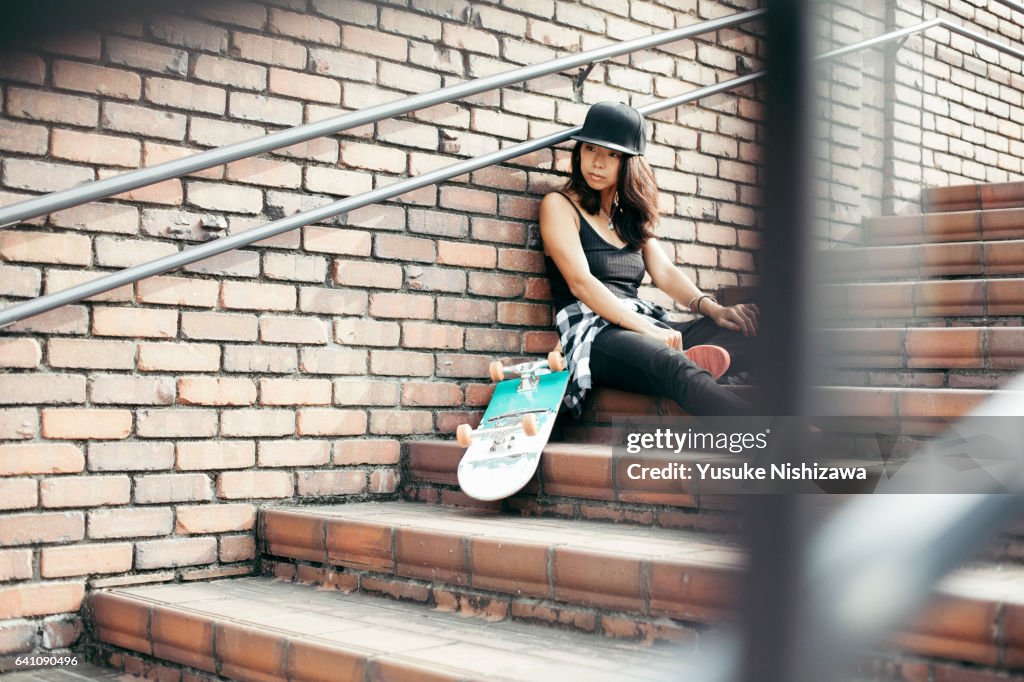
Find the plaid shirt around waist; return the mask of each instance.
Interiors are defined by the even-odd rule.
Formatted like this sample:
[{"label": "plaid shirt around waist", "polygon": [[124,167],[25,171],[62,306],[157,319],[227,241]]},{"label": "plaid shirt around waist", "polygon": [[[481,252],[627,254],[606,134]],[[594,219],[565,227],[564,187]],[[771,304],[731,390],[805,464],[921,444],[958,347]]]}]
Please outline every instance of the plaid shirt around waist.
[{"label": "plaid shirt around waist", "polygon": [[[590,356],[592,343],[599,333],[612,324],[598,315],[582,302],[577,301],[560,310],[556,317],[556,326],[570,374],[568,387],[562,404],[578,419],[582,413],[584,400],[587,392],[592,386],[592,378],[590,368]],[[668,313],[662,307],[639,299],[619,299],[625,309],[634,311],[651,319],[656,325],[669,328],[665,321],[670,319]]]}]

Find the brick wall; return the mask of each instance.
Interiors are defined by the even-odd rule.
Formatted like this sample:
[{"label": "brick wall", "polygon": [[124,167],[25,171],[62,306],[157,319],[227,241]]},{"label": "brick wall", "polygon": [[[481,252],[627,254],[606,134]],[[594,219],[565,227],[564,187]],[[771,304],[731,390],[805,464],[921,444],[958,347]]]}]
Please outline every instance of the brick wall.
[{"label": "brick wall", "polygon": [[[565,177],[568,145],[430,187],[19,323],[0,338],[0,653],[67,647],[81,632],[76,613],[87,587],[241,574],[254,570],[254,510],[266,502],[299,503],[392,495],[400,483],[402,440],[452,433],[459,422],[476,418],[489,397],[485,367],[495,356],[547,352],[555,343],[535,219],[539,197]],[[0,57],[0,205],[390,99],[743,9],[704,0],[432,2],[374,4],[344,0],[200,2],[187,12],[133,16],[7,48]],[[598,64],[579,91],[572,73],[555,75],[167,182],[0,231],[0,297],[5,305],[76,283],[464,158],[581,123],[588,103],[610,99],[639,104],[726,78],[757,63],[758,41],[742,30]],[[674,257],[703,288],[754,282],[759,108],[753,87],[653,119],[648,156],[662,185],[660,234]]]},{"label": "brick wall", "polygon": [[[859,243],[862,216],[920,213],[921,188],[1024,179],[1024,79],[1021,61],[943,29],[930,29],[927,33],[910,36],[902,47],[896,42],[862,51],[823,66],[818,83],[818,110],[822,114],[817,147],[819,186],[817,192],[820,235],[832,241]],[[997,2],[974,3],[963,0],[889,0],[885,3],[846,0],[824,4],[818,25],[819,52],[940,17],[1015,47],[1021,44],[1024,16]]]}]

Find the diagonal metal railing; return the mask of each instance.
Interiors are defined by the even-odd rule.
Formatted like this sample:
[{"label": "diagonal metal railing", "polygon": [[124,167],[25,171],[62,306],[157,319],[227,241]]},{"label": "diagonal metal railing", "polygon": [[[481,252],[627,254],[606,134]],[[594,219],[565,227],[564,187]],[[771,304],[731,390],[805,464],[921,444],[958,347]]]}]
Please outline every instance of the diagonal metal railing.
[{"label": "diagonal metal railing", "polygon": [[714,32],[760,19],[766,10],[756,9],[614,44],[454,85],[315,122],[293,127],[250,140],[213,149],[182,158],[23,201],[0,208],[0,227],[191,173],[397,116],[414,111],[584,65],[592,65],[615,57]]},{"label": "diagonal metal railing", "polygon": [[[488,166],[497,164],[566,141],[582,127],[576,127],[524,142],[484,155],[459,162],[358,195],[336,201],[274,221],[239,234],[224,237],[192,247],[156,260],[128,268],[67,289],[10,306],[0,311],[0,329],[23,319],[153,276],[311,224]],[[830,60],[886,42],[890,42],[936,27],[942,27],[1024,60],[1024,50],[1005,45],[980,34],[942,19],[934,19],[818,55],[815,60]],[[767,72],[759,71],[639,107],[638,111],[646,116],[747,85],[763,78]],[[414,98],[422,102],[424,98],[435,104],[448,99],[431,98],[444,90]],[[751,20],[751,13],[729,17],[728,25],[735,25],[738,16]],[[63,193],[56,193],[18,204],[13,207],[47,199]],[[572,63],[577,66],[587,61],[576,55]],[[720,29],[722,24],[704,21],[704,33],[712,23]],[[687,27],[686,31],[696,31],[698,27]],[[555,60],[565,67],[565,60]]]}]

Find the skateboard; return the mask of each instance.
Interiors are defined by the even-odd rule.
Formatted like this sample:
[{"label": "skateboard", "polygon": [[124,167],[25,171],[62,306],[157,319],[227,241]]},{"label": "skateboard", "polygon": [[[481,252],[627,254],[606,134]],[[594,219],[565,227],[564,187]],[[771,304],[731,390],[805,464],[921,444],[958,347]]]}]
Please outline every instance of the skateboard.
[{"label": "skateboard", "polygon": [[456,434],[458,443],[467,449],[458,465],[458,481],[463,491],[471,497],[485,501],[499,500],[512,495],[524,487],[534,475],[544,448],[551,434],[569,379],[563,356],[557,350],[549,353],[547,359],[504,366],[499,360],[490,364],[490,377],[497,385],[479,426],[475,430],[468,424],[459,425]]}]

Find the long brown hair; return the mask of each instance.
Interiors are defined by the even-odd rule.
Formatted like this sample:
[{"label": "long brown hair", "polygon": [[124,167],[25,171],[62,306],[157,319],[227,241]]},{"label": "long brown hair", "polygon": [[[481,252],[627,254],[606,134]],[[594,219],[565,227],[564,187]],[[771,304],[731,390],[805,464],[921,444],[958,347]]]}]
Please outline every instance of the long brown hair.
[{"label": "long brown hair", "polygon": [[[643,156],[622,154],[617,183],[617,206],[613,212],[612,219],[621,238],[634,250],[638,250],[646,244],[647,240],[654,237],[654,228],[658,221],[658,190],[653,171]],[[579,199],[580,204],[589,214],[597,214],[600,209],[600,193],[589,187],[581,171],[581,149],[583,142],[577,141],[571,155],[571,174],[563,189],[572,189]]]}]

